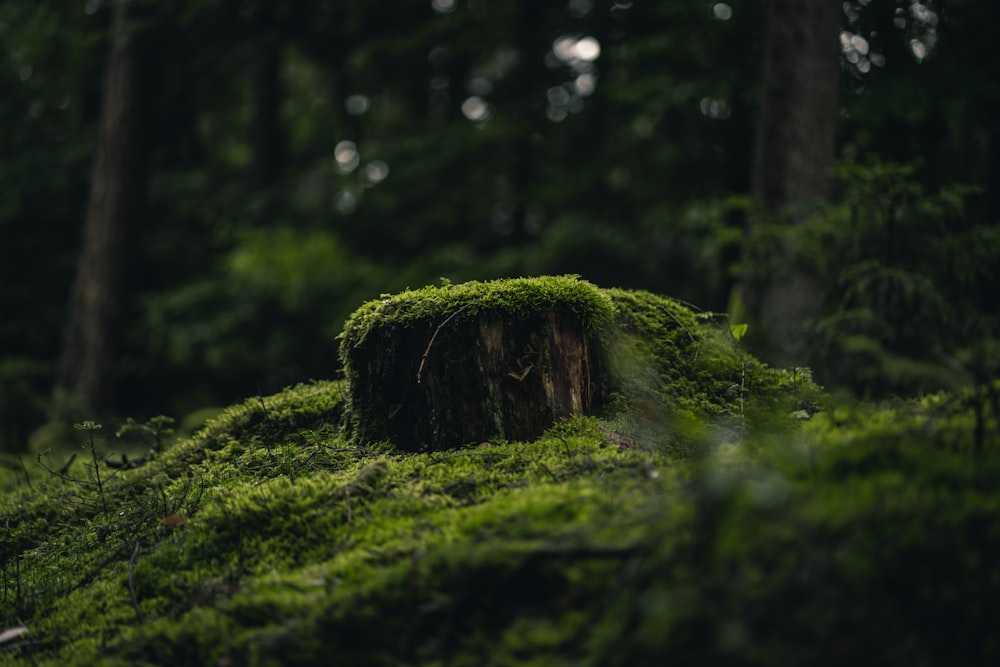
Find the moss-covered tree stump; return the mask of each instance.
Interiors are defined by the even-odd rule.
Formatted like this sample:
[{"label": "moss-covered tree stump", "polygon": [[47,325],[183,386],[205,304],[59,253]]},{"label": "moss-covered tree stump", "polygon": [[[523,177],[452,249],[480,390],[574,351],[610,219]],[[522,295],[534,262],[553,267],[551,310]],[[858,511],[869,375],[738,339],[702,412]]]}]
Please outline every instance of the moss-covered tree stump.
[{"label": "moss-covered tree stump", "polygon": [[533,440],[556,421],[572,415],[592,413],[600,401],[599,347],[595,342],[595,334],[610,323],[613,311],[610,299],[593,285],[568,276],[469,283],[406,292],[365,304],[351,316],[342,335],[341,350],[350,393],[350,411],[356,436],[365,441],[389,440],[405,450],[439,449],[495,438]]}]

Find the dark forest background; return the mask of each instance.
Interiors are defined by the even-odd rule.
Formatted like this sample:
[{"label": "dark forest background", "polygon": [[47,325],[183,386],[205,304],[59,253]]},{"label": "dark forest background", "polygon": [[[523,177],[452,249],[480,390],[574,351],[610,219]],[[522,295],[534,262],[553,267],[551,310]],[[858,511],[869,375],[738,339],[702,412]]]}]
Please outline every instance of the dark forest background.
[{"label": "dark forest background", "polygon": [[749,326],[746,346],[776,365],[808,365],[824,386],[871,398],[980,383],[997,376],[1000,356],[1000,58],[996,50],[1000,3],[983,0],[730,0],[553,0],[185,0],[181,2],[85,0],[4,0],[0,5],[0,448],[20,451],[43,424],[87,418],[177,416],[338,372],[336,337],[346,316],[367,298],[429,283],[570,272],[604,286],[641,288],[680,298]]}]

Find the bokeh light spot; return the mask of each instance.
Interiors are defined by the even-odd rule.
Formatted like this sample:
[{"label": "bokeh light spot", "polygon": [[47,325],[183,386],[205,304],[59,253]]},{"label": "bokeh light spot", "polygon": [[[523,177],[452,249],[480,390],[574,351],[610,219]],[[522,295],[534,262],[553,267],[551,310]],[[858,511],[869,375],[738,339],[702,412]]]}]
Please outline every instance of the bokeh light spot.
[{"label": "bokeh light spot", "polygon": [[852,35],[850,38],[851,45],[855,51],[862,55],[867,55],[869,51],[869,45],[867,41],[859,35]]},{"label": "bokeh light spot", "polygon": [[593,62],[600,56],[601,50],[600,42],[595,37],[587,36],[578,39],[570,36],[562,36],[553,41],[552,51],[559,61],[578,67]]},{"label": "bokeh light spot", "polygon": [[593,0],[569,0],[569,7],[570,11],[574,16],[581,17],[589,14],[592,10],[594,5]]},{"label": "bokeh light spot", "polygon": [[348,97],[345,102],[346,111],[351,115],[358,116],[363,115],[369,108],[370,104],[369,100],[365,95],[359,94],[353,94]]},{"label": "bokeh light spot", "polygon": [[731,107],[727,101],[723,99],[706,98],[701,99],[699,105],[700,110],[703,115],[714,120],[721,120],[728,119],[732,113]]},{"label": "bokeh light spot", "polygon": [[389,165],[385,162],[381,160],[374,160],[365,166],[365,176],[368,182],[372,184],[376,184],[384,180],[389,175]]},{"label": "bokeh light spot", "polygon": [[461,110],[464,116],[468,119],[475,122],[487,120],[489,113],[489,105],[480,97],[475,95],[466,99],[461,106]]},{"label": "bokeh light spot", "polygon": [[549,103],[556,106],[563,106],[567,105],[570,99],[570,94],[563,86],[555,86],[548,89],[546,96]]},{"label": "bokeh light spot", "polygon": [[347,189],[338,193],[334,199],[334,205],[337,211],[343,214],[348,214],[352,212],[357,208],[359,201],[359,197],[353,190]]},{"label": "bokeh light spot", "polygon": [[349,173],[355,170],[360,164],[360,157],[355,142],[348,140],[343,140],[336,145],[334,151],[334,156],[339,170],[343,173]]},{"label": "bokeh light spot", "polygon": [[564,120],[568,117],[569,113],[565,106],[561,106],[549,105],[546,110],[546,115],[549,120],[553,122],[560,122]]},{"label": "bokeh light spot", "polygon": [[905,15],[905,11],[901,8],[897,8],[895,11],[895,16],[893,20],[894,26],[898,29],[905,29],[907,25],[907,20]]},{"label": "bokeh light spot", "polygon": [[431,5],[434,11],[440,14],[448,14],[454,11],[456,7],[456,0],[431,0]]},{"label": "bokeh light spot", "polygon": [[588,36],[577,41],[574,47],[574,55],[581,60],[591,62],[595,60],[600,56],[601,50],[601,46],[597,39]]},{"label": "bokeh light spot", "polygon": [[578,76],[574,81],[574,88],[577,95],[584,97],[590,96],[596,89],[596,78],[593,74],[585,73]]},{"label": "bokeh light spot", "polygon": [[726,3],[720,2],[714,4],[712,7],[712,11],[715,18],[721,21],[727,21],[732,18],[732,7]]}]

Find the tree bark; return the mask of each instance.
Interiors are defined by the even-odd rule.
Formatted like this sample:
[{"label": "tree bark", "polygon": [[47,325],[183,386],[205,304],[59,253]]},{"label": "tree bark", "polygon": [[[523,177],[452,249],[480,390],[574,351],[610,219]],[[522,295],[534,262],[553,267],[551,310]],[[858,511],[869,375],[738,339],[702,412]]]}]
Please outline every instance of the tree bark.
[{"label": "tree bark", "polygon": [[368,335],[364,344],[350,348],[350,364],[354,372],[351,383],[351,401],[357,414],[357,436],[363,441],[389,440],[405,450],[442,449],[499,438],[510,440],[533,440],[560,419],[593,412],[598,404],[597,349],[580,323],[558,308],[515,319],[497,314],[483,313],[457,327],[447,318],[441,322],[423,321],[402,329],[389,323]]},{"label": "tree bark", "polygon": [[97,143],[81,250],[70,298],[68,322],[63,352],[60,385],[90,414],[98,413],[111,406],[114,396],[114,371],[117,327],[121,311],[123,269],[127,232],[137,204],[141,165],[137,79],[138,60],[136,38],[129,24],[131,3],[121,0],[114,7],[111,42],[106,63]]},{"label": "tree bark", "polygon": [[283,95],[281,79],[283,37],[275,25],[278,20],[273,11],[264,12],[260,22],[263,36],[257,51],[252,76],[252,85],[254,100],[254,113],[251,130],[251,140],[253,152],[253,185],[259,188],[270,188],[278,184],[284,163],[284,138],[281,125],[280,112]]},{"label": "tree bark", "polygon": [[[769,0],[759,120],[753,175],[754,195],[772,215],[782,216],[791,224],[804,224],[819,202],[826,200],[831,194],[838,112],[840,4],[831,0]],[[793,227],[778,238],[777,256],[764,257],[767,275],[751,273],[743,277],[742,291],[743,303],[753,327],[762,330],[764,343],[762,355],[770,361],[782,365],[802,364],[805,360],[803,324],[821,312],[822,290],[798,255]],[[750,229],[752,245],[759,230]],[[759,258],[751,257],[751,269]]]}]

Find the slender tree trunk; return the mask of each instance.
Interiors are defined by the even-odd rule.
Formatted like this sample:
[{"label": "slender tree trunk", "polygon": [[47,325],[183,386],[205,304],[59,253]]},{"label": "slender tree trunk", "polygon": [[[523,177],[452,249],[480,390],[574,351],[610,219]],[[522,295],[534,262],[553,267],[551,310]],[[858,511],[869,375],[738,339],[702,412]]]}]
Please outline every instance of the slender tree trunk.
[{"label": "slender tree trunk", "polygon": [[137,49],[134,35],[129,28],[130,2],[123,0],[114,6],[111,44],[106,64],[98,138],[80,256],[70,298],[68,323],[62,359],[61,385],[90,413],[98,413],[108,408],[113,401],[114,373],[117,325],[121,313],[122,281],[126,237],[137,201],[137,188],[141,186],[138,117]]},{"label": "slender tree trunk", "polygon": [[514,203],[510,241],[516,245],[525,245],[532,235],[528,222],[537,155],[535,124],[539,121],[541,109],[534,90],[538,85],[537,62],[541,57],[548,45],[544,35],[539,29],[544,20],[544,5],[536,0],[519,0],[516,7],[514,23],[518,42],[518,61],[510,75],[512,83],[528,93],[514,113],[517,135],[513,153],[510,178]]},{"label": "slender tree trunk", "polygon": [[[835,139],[838,114],[840,3],[829,0],[770,0],[768,4],[761,101],[753,178],[754,194],[767,210],[788,220],[791,225],[805,223],[817,204],[830,197],[835,156]],[[748,274],[742,284],[743,303],[764,344],[762,354],[774,363],[788,366],[805,362],[805,339],[801,325],[820,314],[823,291],[799,257],[792,228],[779,241],[778,256],[766,258],[767,275]],[[757,230],[751,229],[751,244]]]},{"label": "slender tree trunk", "polygon": [[253,154],[253,184],[260,188],[271,188],[279,183],[284,161],[284,138],[281,125],[280,112],[283,95],[281,82],[282,46],[281,34],[274,26],[275,19],[269,11],[261,22],[265,36],[260,44],[252,76],[252,85],[254,97],[254,115],[251,129]]}]

